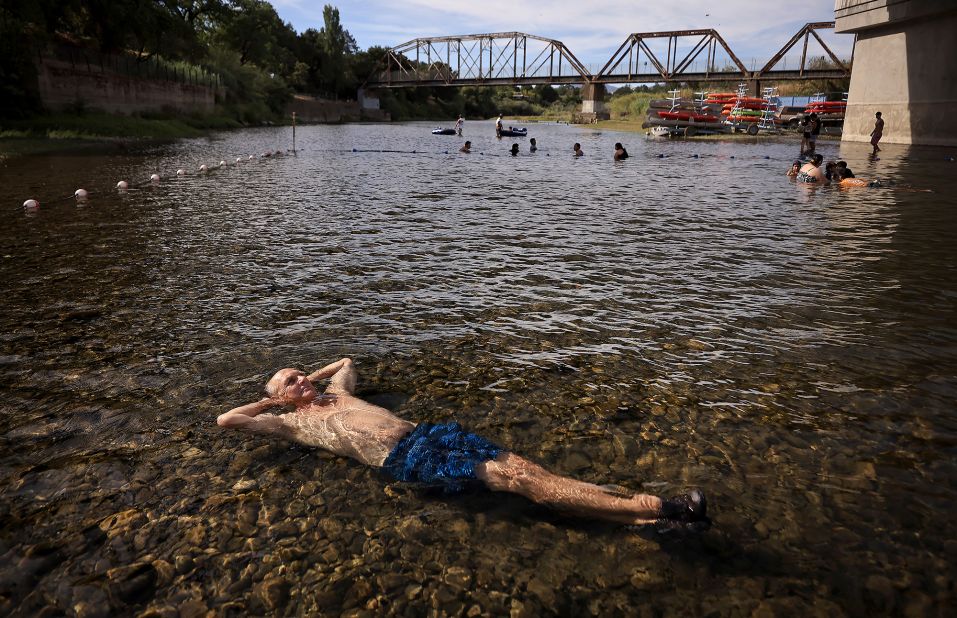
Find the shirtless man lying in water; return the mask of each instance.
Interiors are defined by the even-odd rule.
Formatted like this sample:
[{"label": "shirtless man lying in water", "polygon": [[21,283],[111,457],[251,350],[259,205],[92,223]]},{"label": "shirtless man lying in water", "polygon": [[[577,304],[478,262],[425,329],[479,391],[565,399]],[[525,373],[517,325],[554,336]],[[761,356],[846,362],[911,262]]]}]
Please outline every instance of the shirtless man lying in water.
[{"label": "shirtless man lying in water", "polygon": [[[517,493],[533,501],[579,517],[590,517],[628,524],[656,524],[660,530],[684,529],[700,531],[710,528],[704,495],[699,490],[667,500],[644,494],[624,495],[606,490],[599,486],[552,474],[540,466],[502,448],[478,435],[465,432],[458,423],[416,424],[397,417],[384,408],[368,403],[354,395],[357,374],[351,359],[344,358],[308,375],[294,368],[281,369],[265,385],[268,396],[256,402],[233,409],[218,417],[218,426],[277,435],[310,446],[319,447],[382,469],[398,480],[440,485],[450,492],[459,491],[469,481],[480,480],[491,490]],[[264,413],[267,409],[295,404],[295,411],[278,415]],[[320,395],[313,383],[325,378],[332,378],[324,393]]]}]

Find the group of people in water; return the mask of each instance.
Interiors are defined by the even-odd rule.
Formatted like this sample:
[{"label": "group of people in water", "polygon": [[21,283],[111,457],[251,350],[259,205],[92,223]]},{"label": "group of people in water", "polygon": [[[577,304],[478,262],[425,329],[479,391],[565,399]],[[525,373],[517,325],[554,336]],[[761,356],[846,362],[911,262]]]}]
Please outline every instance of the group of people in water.
[{"label": "group of people in water", "polygon": [[815,153],[808,162],[802,164],[802,160],[795,160],[787,172],[787,177],[793,177],[799,182],[814,184],[819,183],[824,184],[832,182],[838,183],[842,186],[867,186],[868,182],[857,178],[844,160],[827,162],[822,171],[823,156]]},{"label": "group of people in water", "polygon": [[[614,144],[614,152],[613,157],[615,161],[619,161],[629,158],[629,154],[621,143]],[[573,144],[573,155],[575,158],[585,156],[580,143]],[[460,153],[471,154],[471,150],[472,142],[467,139],[459,150]],[[513,143],[508,153],[517,157],[520,153],[520,147],[518,143]],[[536,138],[529,138],[529,152],[534,153],[538,150]]]}]

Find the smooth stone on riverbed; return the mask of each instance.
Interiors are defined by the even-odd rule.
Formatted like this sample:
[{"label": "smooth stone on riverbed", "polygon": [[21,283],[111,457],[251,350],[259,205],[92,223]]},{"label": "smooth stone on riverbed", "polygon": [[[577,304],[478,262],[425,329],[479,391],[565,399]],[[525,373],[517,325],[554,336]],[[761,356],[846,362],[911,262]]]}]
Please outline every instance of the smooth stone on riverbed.
[{"label": "smooth stone on riverbed", "polygon": [[285,579],[274,577],[269,577],[254,586],[253,591],[254,596],[268,611],[275,612],[282,609],[287,603],[289,599],[290,584]]},{"label": "smooth stone on riverbed", "polygon": [[258,487],[258,482],[254,479],[241,479],[233,485],[232,489],[237,492],[245,492],[249,491]]},{"label": "smooth stone on riverbed", "polygon": [[143,562],[116,568],[107,571],[106,575],[110,595],[129,603],[135,603],[149,596],[154,590],[158,577],[156,570],[153,565]]}]

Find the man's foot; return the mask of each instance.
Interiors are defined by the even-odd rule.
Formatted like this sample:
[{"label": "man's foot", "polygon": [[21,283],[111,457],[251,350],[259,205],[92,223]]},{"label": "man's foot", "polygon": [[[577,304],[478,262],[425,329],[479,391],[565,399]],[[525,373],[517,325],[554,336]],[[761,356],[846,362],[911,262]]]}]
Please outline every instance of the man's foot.
[{"label": "man's foot", "polygon": [[689,493],[678,496],[662,501],[661,511],[660,514],[662,519],[688,523],[708,520],[707,515],[707,502],[703,493],[699,490],[695,489]]},{"label": "man's foot", "polygon": [[675,533],[700,533],[709,530],[712,524],[710,518],[703,518],[705,519],[691,522],[685,522],[668,519],[659,519],[654,523],[654,527],[657,532],[662,534]]}]

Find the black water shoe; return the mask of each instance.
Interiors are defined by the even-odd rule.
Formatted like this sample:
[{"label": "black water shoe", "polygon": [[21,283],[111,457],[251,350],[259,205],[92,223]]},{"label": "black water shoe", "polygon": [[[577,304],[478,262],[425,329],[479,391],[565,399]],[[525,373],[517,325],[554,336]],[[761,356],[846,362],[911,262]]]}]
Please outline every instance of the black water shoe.
[{"label": "black water shoe", "polygon": [[702,521],[710,521],[707,517],[707,502],[703,493],[696,489],[689,493],[663,500],[660,515],[661,519],[687,523]]}]

